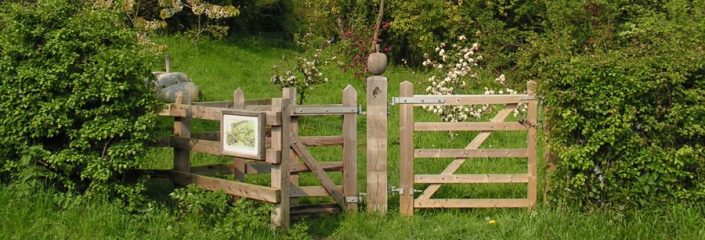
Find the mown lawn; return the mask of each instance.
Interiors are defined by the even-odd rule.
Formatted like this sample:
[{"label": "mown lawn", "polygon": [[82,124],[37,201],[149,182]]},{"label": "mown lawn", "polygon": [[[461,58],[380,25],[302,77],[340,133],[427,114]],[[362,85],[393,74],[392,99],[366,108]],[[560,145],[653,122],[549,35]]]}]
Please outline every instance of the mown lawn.
[{"label": "mown lawn", "polygon": [[[412,218],[398,216],[398,196],[390,195],[389,214],[384,217],[363,213],[304,218],[303,223],[308,226],[308,233],[314,238],[347,239],[508,239],[527,238],[550,239],[705,239],[705,220],[702,209],[679,206],[663,206],[657,209],[637,211],[611,211],[584,213],[571,209],[540,204],[533,210],[515,209],[420,210]],[[131,214],[120,209],[119,205],[105,201],[65,201],[49,193],[30,193],[14,188],[1,188],[0,194],[0,237],[5,239],[62,238],[77,239],[110,238],[140,238],[151,239],[176,238],[218,239],[217,231],[211,231],[209,225],[187,217],[175,216],[168,202],[157,200],[152,210],[145,213]],[[247,99],[279,97],[282,92],[270,82],[272,66],[280,63],[283,55],[290,60],[298,53],[289,43],[255,38],[226,42],[204,41],[196,48],[186,40],[173,37],[164,37],[156,40],[168,45],[172,63],[172,71],[186,72],[201,88],[204,101],[231,100],[234,89],[243,88]],[[333,65],[324,70],[330,81],[307,94],[307,104],[324,103],[340,103],[343,88],[350,84],[358,90],[360,103],[364,105],[365,91],[363,78],[339,70]],[[443,186],[435,198],[525,198],[526,186],[518,185]],[[459,173],[520,173],[526,171],[526,160],[508,159],[469,160]],[[422,133],[415,136],[416,148],[463,148],[474,137],[475,133],[462,133],[451,139],[448,133]],[[399,180],[398,163],[399,138],[398,131],[398,107],[390,107],[389,128],[389,184],[397,187]],[[310,117],[300,119],[300,135],[340,135],[341,119],[335,117]],[[404,67],[390,67],[385,74],[389,79],[389,97],[398,96],[399,83],[406,80],[416,83],[416,92],[421,93],[426,75]],[[520,132],[494,133],[481,148],[518,148],[526,146],[526,133]],[[359,188],[365,190],[365,121],[362,115],[358,123]],[[172,151],[164,149],[155,149],[146,156],[145,168],[171,168]],[[422,159],[415,162],[416,173],[440,173],[451,160],[433,160]],[[312,149],[314,157],[322,161],[340,160],[340,148],[321,148]],[[158,199],[167,199],[172,186],[163,182],[152,184],[150,195]],[[227,158],[193,153],[193,165],[226,162]],[[241,238],[285,238],[287,234],[258,230],[253,230]],[[219,129],[216,122],[198,121],[193,124],[195,131],[213,131]],[[438,118],[417,108],[417,121],[434,121]],[[539,197],[541,197],[544,175],[542,158],[539,162]],[[301,185],[314,185],[318,182],[310,175],[303,175]],[[262,183],[268,182],[267,176],[252,176],[247,181]],[[161,127],[166,134],[170,128],[170,121],[164,118]],[[334,180],[340,181],[340,174],[332,174]],[[488,223],[488,219],[495,220],[493,224]]]}]

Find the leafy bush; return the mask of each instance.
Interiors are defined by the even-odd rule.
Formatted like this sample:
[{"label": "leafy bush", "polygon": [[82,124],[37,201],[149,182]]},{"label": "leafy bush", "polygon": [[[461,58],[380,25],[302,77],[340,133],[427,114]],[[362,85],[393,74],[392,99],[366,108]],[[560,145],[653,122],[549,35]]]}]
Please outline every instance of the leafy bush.
[{"label": "leafy bush", "polygon": [[110,193],[125,197],[134,197],[143,188],[139,185],[116,184],[125,178],[124,171],[137,167],[146,148],[145,142],[151,138],[158,105],[153,89],[145,80],[151,75],[150,66],[158,60],[152,50],[138,40],[136,32],[127,27],[123,18],[116,13],[100,10],[70,0],[49,0],[30,3],[3,3],[0,12],[0,118],[0,174],[5,180],[13,179],[25,182],[42,181],[71,192]]},{"label": "leafy bush", "polygon": [[542,67],[535,75],[545,79],[541,92],[546,96],[545,104],[551,108],[546,114],[550,126],[549,141],[557,159],[556,185],[553,192],[558,196],[557,200],[586,207],[640,206],[678,201],[700,205],[705,199],[705,96],[705,51],[702,40],[705,35],[705,13],[686,1],[675,1],[668,4],[576,4],[575,12],[552,20],[552,28],[576,18],[589,18],[593,23],[566,27],[558,27],[541,39],[535,40],[540,44],[554,41],[554,49],[538,48],[534,51],[545,53],[536,64]]},{"label": "leafy bush", "polygon": [[[186,188],[177,189],[170,195],[177,205],[177,209],[179,214],[184,217],[198,219],[201,225],[218,236],[224,239],[239,239],[272,238],[271,234],[270,219],[270,209],[268,205],[264,205],[251,200],[240,199],[233,202],[231,196],[227,195],[222,192],[214,192],[202,190],[193,185],[191,185]],[[284,239],[309,239],[307,232],[308,228],[303,222],[295,225],[286,232],[282,232]]]}]

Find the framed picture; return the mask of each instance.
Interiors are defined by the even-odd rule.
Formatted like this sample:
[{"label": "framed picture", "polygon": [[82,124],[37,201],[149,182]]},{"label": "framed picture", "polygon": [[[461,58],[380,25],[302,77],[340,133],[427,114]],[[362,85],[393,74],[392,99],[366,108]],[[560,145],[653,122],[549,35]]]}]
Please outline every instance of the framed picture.
[{"label": "framed picture", "polygon": [[258,160],[264,160],[265,138],[264,134],[265,114],[261,113],[246,112],[234,110],[232,111],[223,111],[221,119],[221,137],[222,153],[226,155],[239,157]]}]

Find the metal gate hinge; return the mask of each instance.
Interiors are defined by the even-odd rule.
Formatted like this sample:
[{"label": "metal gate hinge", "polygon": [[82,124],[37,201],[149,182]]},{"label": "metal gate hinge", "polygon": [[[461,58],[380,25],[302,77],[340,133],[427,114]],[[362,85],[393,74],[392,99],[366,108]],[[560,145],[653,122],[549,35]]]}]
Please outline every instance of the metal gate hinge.
[{"label": "metal gate hinge", "polygon": [[418,96],[414,97],[393,97],[392,100],[391,105],[400,104],[442,104],[446,102],[446,99],[442,97],[424,96]]},{"label": "metal gate hinge", "polygon": [[390,186],[390,189],[389,187],[388,192],[392,193],[393,192],[399,192],[397,193],[401,195],[404,194],[404,189],[400,187],[398,188],[395,186]]}]

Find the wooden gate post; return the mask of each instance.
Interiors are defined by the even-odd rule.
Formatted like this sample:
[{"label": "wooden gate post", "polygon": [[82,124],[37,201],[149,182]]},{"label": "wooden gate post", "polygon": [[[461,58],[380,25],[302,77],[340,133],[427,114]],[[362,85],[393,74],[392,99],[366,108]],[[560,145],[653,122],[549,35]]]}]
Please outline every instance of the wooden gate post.
[{"label": "wooden gate post", "polygon": [[367,78],[367,178],[367,208],[368,212],[376,212],[382,214],[386,214],[387,208],[387,115],[388,110],[387,95],[387,78],[383,76],[372,76]]},{"label": "wooden gate post", "polygon": [[[400,195],[400,214],[404,216],[409,216],[413,215],[414,203],[414,173],[413,169],[414,151],[413,137],[414,133],[414,119],[413,117],[414,105],[410,104],[402,104],[400,107],[400,163],[400,188],[403,192]],[[400,97],[413,97],[413,83],[406,81],[400,84]]]},{"label": "wooden gate post", "polygon": [[[343,191],[346,198],[351,197],[357,200],[358,193],[357,186],[357,113],[349,113],[343,115],[343,129],[342,133],[343,137]],[[343,106],[350,107],[357,107],[357,92],[353,86],[349,85],[343,90]],[[348,211],[357,211],[357,201],[355,202],[347,202],[346,207]]]},{"label": "wooden gate post", "polygon": [[[246,167],[245,160],[237,157],[233,157],[234,171],[235,178],[243,183],[245,181],[246,171]],[[239,87],[233,94],[233,109],[245,110],[245,98],[243,90]]]},{"label": "wooden gate post", "polygon": [[536,96],[536,82],[530,80],[527,84],[527,94],[532,99],[528,101],[527,120],[529,121],[528,140],[527,153],[528,151],[528,197],[529,205],[533,207],[535,205],[537,198],[537,168],[536,164],[537,154],[537,134],[538,106]]},{"label": "wooden gate post", "polygon": [[[173,169],[177,171],[184,172],[190,172],[190,150],[176,147],[174,147],[174,154],[173,152],[174,162]],[[191,130],[191,120],[189,116],[183,117],[174,117],[174,123],[173,127],[174,137],[190,139],[191,135],[190,128]],[[180,104],[191,105],[191,97],[188,93],[178,92],[176,93],[175,102],[176,104]]]},{"label": "wooden gate post", "polygon": [[291,148],[291,138],[289,133],[290,115],[290,99],[286,98],[278,98],[272,100],[272,112],[280,112],[281,120],[281,126],[272,126],[271,133],[271,151],[267,151],[267,154],[278,154],[281,160],[278,164],[272,164],[271,169],[271,187],[275,189],[279,190],[279,202],[275,204],[271,215],[274,226],[277,227],[288,228],[290,224],[290,190],[291,186],[290,181],[290,167],[289,152]]},{"label": "wooden gate post", "polygon": [[[295,108],[297,103],[297,88],[282,88],[282,94],[283,98],[289,99],[289,105],[288,110],[289,108],[292,112]],[[298,137],[299,133],[298,118],[295,116],[290,116],[290,123],[289,127],[290,131],[289,131],[291,136]],[[290,181],[293,186],[299,186],[299,173],[292,173],[290,176]],[[289,155],[290,161],[292,165],[296,164],[298,161],[298,156],[293,150],[289,150]],[[293,198],[290,201],[291,206],[294,206],[298,204],[298,199]]]}]

